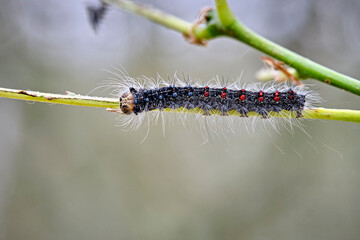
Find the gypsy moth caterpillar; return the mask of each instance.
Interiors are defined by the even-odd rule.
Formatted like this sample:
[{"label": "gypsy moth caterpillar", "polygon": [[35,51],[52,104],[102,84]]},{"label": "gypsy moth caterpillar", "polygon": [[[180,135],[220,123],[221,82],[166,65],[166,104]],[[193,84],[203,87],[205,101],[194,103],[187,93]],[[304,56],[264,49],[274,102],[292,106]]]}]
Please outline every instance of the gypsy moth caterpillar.
[{"label": "gypsy moth caterpillar", "polygon": [[165,130],[166,121],[173,122],[178,121],[187,128],[198,128],[203,135],[209,135],[209,132],[217,134],[227,132],[235,132],[240,122],[250,134],[255,131],[258,121],[261,126],[270,125],[277,131],[279,125],[283,126],[291,132],[294,126],[302,128],[300,121],[303,116],[303,110],[321,102],[318,94],[304,85],[299,86],[291,83],[268,82],[264,84],[258,83],[241,84],[239,80],[231,84],[222,83],[218,77],[206,83],[194,81],[189,78],[182,80],[175,75],[167,81],[160,76],[153,78],[144,77],[133,78],[120,71],[111,73],[115,76],[103,84],[109,88],[113,88],[113,94],[119,98],[120,105],[116,112],[123,113],[119,118],[120,125],[129,130],[136,130],[143,124],[149,128],[160,120]]}]

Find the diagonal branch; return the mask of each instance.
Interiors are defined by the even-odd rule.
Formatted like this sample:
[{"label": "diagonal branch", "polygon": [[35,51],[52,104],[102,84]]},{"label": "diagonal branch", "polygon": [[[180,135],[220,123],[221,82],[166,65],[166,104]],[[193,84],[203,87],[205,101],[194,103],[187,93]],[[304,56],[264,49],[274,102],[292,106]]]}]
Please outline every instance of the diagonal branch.
[{"label": "diagonal branch", "polygon": [[290,65],[298,71],[300,78],[306,79],[307,78],[312,78],[334,86],[351,92],[360,96],[360,81],[337,72],[321,65],[313,61],[291,51],[257,34],[246,27],[239,21],[235,18],[228,5],[226,0],[215,0],[218,14],[224,33],[251,46],[265,53]]}]

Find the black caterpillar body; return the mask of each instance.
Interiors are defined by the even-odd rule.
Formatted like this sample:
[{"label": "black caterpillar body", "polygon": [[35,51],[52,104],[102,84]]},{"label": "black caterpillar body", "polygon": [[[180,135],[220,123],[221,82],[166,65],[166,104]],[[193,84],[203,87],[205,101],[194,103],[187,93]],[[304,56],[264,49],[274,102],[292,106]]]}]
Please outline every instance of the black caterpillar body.
[{"label": "black caterpillar body", "polygon": [[170,86],[152,89],[147,89],[141,88],[137,90],[134,87],[129,89],[130,92],[120,97],[120,108],[127,114],[133,113],[137,114],[148,111],[156,110],[184,108],[189,109],[193,109],[198,108],[203,110],[206,115],[211,115],[211,110],[219,110],[224,117],[232,110],[237,111],[242,117],[246,117],[249,112],[254,112],[266,119],[271,111],[277,113],[285,110],[297,113],[297,117],[301,117],[305,106],[306,98],[305,94],[298,93],[291,88],[285,90],[268,92],[260,91],[252,91],[244,89],[239,90],[227,89],[226,87],[220,88],[198,87],[186,86],[184,87]]}]

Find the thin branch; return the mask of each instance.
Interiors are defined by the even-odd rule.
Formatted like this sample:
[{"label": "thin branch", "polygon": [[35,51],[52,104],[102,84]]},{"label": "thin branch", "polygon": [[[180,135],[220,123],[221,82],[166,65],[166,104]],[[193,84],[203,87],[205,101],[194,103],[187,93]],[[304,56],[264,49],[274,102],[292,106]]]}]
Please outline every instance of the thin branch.
[{"label": "thin branch", "polygon": [[207,27],[199,26],[192,28],[192,23],[188,22],[170,14],[165,13],[155,8],[145,5],[129,0],[103,0],[103,2],[116,6],[127,11],[144,17],[154,22],[174,30],[182,33],[187,36],[192,29],[196,38],[204,40],[210,39],[216,37],[220,35],[220,33],[211,28]]},{"label": "thin branch", "polygon": [[[228,5],[226,0],[215,0],[217,10],[212,12],[212,17],[206,26],[198,26],[194,27],[194,35],[199,41],[204,40],[208,40],[220,36],[228,36],[247,44],[275,58],[284,62],[298,71],[300,78],[304,79],[308,78],[312,78],[342,89],[346,90],[355,94],[360,95],[360,81],[325,67],[276,44],[269,40],[257,34],[246,27],[239,21],[235,17]],[[164,26],[187,35],[191,29],[192,24],[174,16],[160,11],[160,10],[143,5],[127,0],[104,0],[104,2],[117,6],[128,11],[139,15]]]},{"label": "thin branch", "polygon": [[[45,93],[33,91],[2,88],[0,88],[0,97],[16,99],[35,102],[44,102],[58,104],[62,104],[79,106],[96,107],[115,109],[119,112],[119,99],[98,97],[85,96],[72,93],[68,92],[64,95],[59,94]],[[303,112],[304,118],[313,119],[322,119],[329,120],[346,121],[360,123],[360,111],[356,110],[338,109],[334,109],[316,108],[314,109],[305,109]],[[284,116],[295,118],[297,114],[279,114],[273,113],[270,117],[286,117]],[[230,112],[229,116],[230,115],[235,116],[239,114],[235,112]],[[189,113],[193,113],[197,111],[192,110],[188,110]],[[178,110],[174,110],[168,109],[167,111],[180,111]],[[250,116],[259,116],[254,114],[250,114]],[[186,111],[186,109],[181,109],[182,112]]]},{"label": "thin branch", "polygon": [[316,108],[312,109],[304,109],[303,113],[305,117],[303,118],[314,119],[335,120],[340,121],[344,121],[360,123],[360,110],[337,109]]},{"label": "thin branch", "polygon": [[59,94],[45,93],[33,91],[12,89],[0,88],[0,97],[16,99],[28,101],[39,102],[44,102],[58,104],[62,104],[71,105],[92,107],[111,108],[115,108],[119,107],[119,99],[86,96],[74,94],[75,93],[68,92],[64,95]]}]

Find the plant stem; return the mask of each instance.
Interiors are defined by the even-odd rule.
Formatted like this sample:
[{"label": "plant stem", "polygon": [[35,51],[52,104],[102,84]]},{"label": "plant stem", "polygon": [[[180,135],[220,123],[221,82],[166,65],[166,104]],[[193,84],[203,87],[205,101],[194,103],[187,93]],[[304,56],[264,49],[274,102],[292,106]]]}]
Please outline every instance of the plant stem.
[{"label": "plant stem", "polygon": [[338,109],[314,108],[315,109],[307,109],[303,110],[304,118],[311,119],[318,119],[331,120],[344,121],[360,123],[360,111],[358,110]]},{"label": "plant stem", "polygon": [[[0,97],[16,99],[28,101],[39,102],[44,102],[58,104],[62,104],[79,106],[96,107],[116,109],[119,109],[119,99],[115,98],[109,98],[97,97],[85,96],[72,93],[68,93],[64,95],[59,94],[45,93],[34,91],[0,88]],[[304,118],[313,119],[322,119],[329,120],[346,121],[360,123],[360,110],[335,109],[315,108],[313,109],[305,109],[303,112]],[[284,117],[286,116],[280,115],[274,115],[274,117]],[[292,115],[288,115],[288,117],[295,117],[295,114]],[[189,113],[194,111],[188,110]],[[255,113],[253,116],[257,116]],[[169,111],[174,111],[170,109]]]},{"label": "plant stem", "polygon": [[67,93],[66,95],[47,93],[38,92],[34,91],[23,90],[0,88],[0,97],[2,97],[22,100],[38,102],[45,102],[50,103],[71,105],[92,107],[113,108],[117,108],[119,105],[119,101],[118,99],[98,97],[94,97],[78,95],[73,93]]},{"label": "plant stem", "polygon": [[[198,26],[194,27],[194,35],[199,40],[208,40],[220,36],[228,36],[247,44],[275,58],[284,62],[298,71],[300,78],[304,79],[308,78],[312,78],[342,89],[346,90],[355,94],[360,95],[360,81],[325,67],[274,43],[250,30],[237,20],[228,5],[226,0],[215,0],[216,6],[216,10],[213,14],[213,18],[210,25],[205,26]],[[187,35],[192,28],[192,24],[188,22],[154,8],[139,4],[129,0],[102,0],[105,2],[119,7],[128,11],[139,15],[164,26]]]},{"label": "plant stem", "polygon": [[288,64],[297,70],[301,78],[313,78],[334,86],[351,92],[360,96],[360,81],[337,72],[312,61],[293,52],[257,34],[246,27],[239,21],[235,17],[229,7],[226,0],[215,0],[219,19],[224,32],[230,36],[247,44],[267,54]]},{"label": "plant stem", "polygon": [[[166,27],[182,33],[187,36],[192,27],[192,23],[188,22],[170,14],[165,13],[159,10],[146,5],[140,4],[130,0],[104,0],[102,1],[108,4],[114,5],[127,11],[133,13],[137,14]],[[211,29],[201,26],[196,26],[193,30],[196,38],[200,39],[204,39],[204,40],[213,38],[217,36]]]}]

